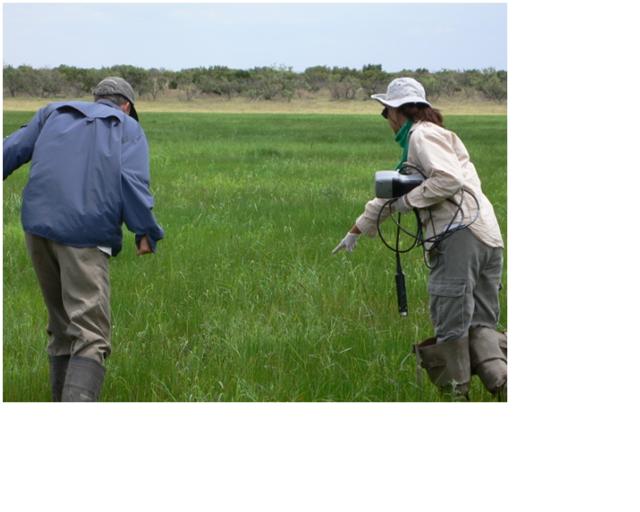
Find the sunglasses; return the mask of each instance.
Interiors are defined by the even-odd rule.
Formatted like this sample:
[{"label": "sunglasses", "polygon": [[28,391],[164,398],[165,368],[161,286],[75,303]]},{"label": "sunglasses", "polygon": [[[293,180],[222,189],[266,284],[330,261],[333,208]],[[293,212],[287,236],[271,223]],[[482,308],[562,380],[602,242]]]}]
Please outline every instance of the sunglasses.
[{"label": "sunglasses", "polygon": [[381,113],[381,116],[386,119],[388,119],[389,110],[388,107],[385,107]]}]

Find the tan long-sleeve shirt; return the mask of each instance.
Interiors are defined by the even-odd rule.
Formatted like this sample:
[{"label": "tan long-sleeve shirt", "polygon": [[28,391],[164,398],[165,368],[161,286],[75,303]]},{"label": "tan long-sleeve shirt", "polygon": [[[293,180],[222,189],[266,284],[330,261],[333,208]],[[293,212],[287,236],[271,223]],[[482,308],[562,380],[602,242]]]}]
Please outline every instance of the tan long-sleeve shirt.
[{"label": "tan long-sleeve shirt", "polygon": [[[414,125],[411,130],[407,163],[419,167],[427,178],[424,182],[402,198],[409,205],[420,210],[425,237],[428,238],[445,230],[458,210],[457,204],[462,200],[462,213],[457,215],[452,226],[469,223],[477,215],[478,207],[471,194],[475,195],[479,203],[479,215],[469,229],[485,244],[492,247],[503,247],[503,242],[499,227],[492,205],[482,191],[479,177],[464,145],[456,134],[433,123],[427,122],[419,122]],[[376,198],[367,203],[364,212],[355,222],[358,229],[369,236],[375,236],[378,232],[376,226],[379,212],[387,200]],[[387,207],[380,218],[385,219],[390,215]],[[410,172],[417,173],[413,168]]]}]

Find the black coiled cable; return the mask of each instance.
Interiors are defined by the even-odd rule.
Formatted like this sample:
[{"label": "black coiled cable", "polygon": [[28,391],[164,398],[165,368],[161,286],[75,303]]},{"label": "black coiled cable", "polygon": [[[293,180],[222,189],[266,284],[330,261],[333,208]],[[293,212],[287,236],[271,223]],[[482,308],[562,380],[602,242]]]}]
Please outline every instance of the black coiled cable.
[{"label": "black coiled cable", "polygon": [[[436,234],[431,208],[427,208],[432,229],[434,233],[431,237],[424,239],[422,229],[422,221],[418,209],[413,209],[417,224],[417,229],[415,234],[401,226],[401,213],[398,213],[397,221],[394,216],[391,204],[400,198],[392,198],[385,202],[378,212],[377,223],[378,234],[384,245],[395,253],[396,259],[396,288],[399,312],[403,316],[407,316],[408,308],[405,280],[401,264],[401,255],[413,250],[419,243],[422,247],[425,254],[424,260],[427,267],[431,269],[436,263],[430,264],[430,254],[437,256],[440,243],[453,234],[468,227],[478,219],[480,210],[479,201],[473,192],[460,188],[461,196],[459,204],[450,198],[446,199],[455,204],[457,208],[448,225],[442,232]],[[385,208],[389,208],[390,216],[396,225],[395,247],[388,243],[382,234],[381,225],[381,218]],[[464,220],[464,214],[462,207],[465,192],[472,196],[476,204],[476,214],[470,222],[452,227],[459,214]],[[407,249],[400,249],[400,235],[401,231],[413,239],[413,243]],[[404,166],[415,168],[421,175],[427,179],[423,172],[418,168],[410,164]],[[432,244],[427,251],[426,244]]]}]

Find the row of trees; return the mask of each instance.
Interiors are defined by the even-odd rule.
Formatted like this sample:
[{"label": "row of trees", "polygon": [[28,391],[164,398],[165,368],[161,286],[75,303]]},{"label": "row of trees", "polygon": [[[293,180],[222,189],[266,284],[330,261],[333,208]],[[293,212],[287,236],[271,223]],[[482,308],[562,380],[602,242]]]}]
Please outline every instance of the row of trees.
[{"label": "row of trees", "polygon": [[435,98],[461,95],[495,101],[504,101],[507,96],[507,72],[493,69],[455,71],[447,70],[432,72],[426,69],[406,70],[395,73],[384,72],[381,65],[367,65],[360,68],[316,66],[307,68],[302,72],[294,72],[290,67],[258,67],[248,70],[234,69],[222,66],[192,68],[175,71],[154,68],[148,69],[127,65],[120,65],[101,69],[75,67],[62,65],[54,68],[35,68],[24,65],[19,67],[3,66],[4,96],[71,97],[90,95],[93,87],[103,78],[110,75],[121,76],[130,82],[140,96],[154,101],[169,90],[176,90],[187,101],[201,95],[213,95],[226,98],[241,97],[257,100],[291,99],[296,96],[303,97],[327,91],[333,100],[367,99],[373,93],[384,91],[389,81],[398,76],[411,76],[419,80],[425,87],[429,96]]}]

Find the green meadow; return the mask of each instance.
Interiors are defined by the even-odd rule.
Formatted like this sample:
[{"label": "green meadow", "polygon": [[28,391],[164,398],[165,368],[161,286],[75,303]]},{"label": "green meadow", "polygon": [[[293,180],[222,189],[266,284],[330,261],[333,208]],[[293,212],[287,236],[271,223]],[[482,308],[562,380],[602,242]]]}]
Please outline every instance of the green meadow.
[{"label": "green meadow", "polygon": [[[133,236],[126,231],[123,253],[111,260],[113,352],[109,360],[101,401],[438,401],[438,393],[425,376],[420,385],[410,345],[432,335],[426,286],[428,273],[419,248],[403,258],[409,297],[409,317],[399,317],[396,304],[394,255],[377,239],[362,238],[353,254],[330,255],[372,195],[374,171],[393,168],[401,155],[386,122],[378,115],[169,113],[144,113],[140,118],[149,140],[155,212],[167,235],[153,256],[136,257]],[[28,176],[28,164],[4,181],[4,272],[3,377],[5,401],[49,401],[45,308],[26,250],[20,220],[21,193]],[[507,166],[506,116],[446,116],[446,126],[460,134],[479,172],[485,192],[494,205],[506,242]],[[4,112],[4,136],[29,120],[32,112]],[[470,398],[476,401],[494,401],[474,376]],[[507,326],[507,275],[505,263],[501,301],[503,328]]]}]

